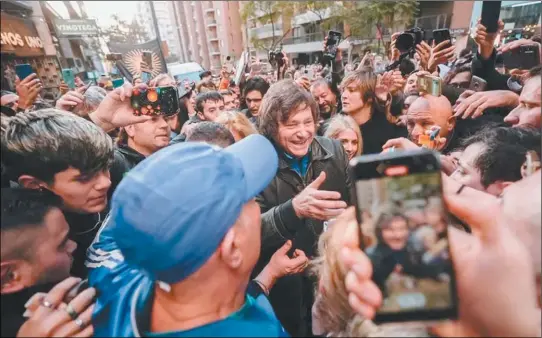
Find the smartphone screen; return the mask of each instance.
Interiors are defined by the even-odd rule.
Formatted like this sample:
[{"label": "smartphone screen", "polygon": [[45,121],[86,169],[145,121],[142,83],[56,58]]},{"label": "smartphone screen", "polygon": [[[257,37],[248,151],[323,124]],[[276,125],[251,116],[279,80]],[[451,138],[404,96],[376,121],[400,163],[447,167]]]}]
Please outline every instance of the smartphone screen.
[{"label": "smartphone screen", "polygon": [[333,31],[329,31],[328,36],[325,53],[325,57],[326,56],[332,59],[335,59],[338,49],[338,48],[342,35],[340,32]]},{"label": "smartphone screen", "polygon": [[75,88],[75,77],[74,73],[72,69],[62,69],[62,74],[64,82],[68,85],[68,87],[72,89]]},{"label": "smartphone screen", "polygon": [[360,244],[373,264],[373,280],[381,290],[383,295],[383,304],[376,314],[375,323],[436,320],[454,318],[457,314],[457,300],[455,290],[455,278],[449,252],[447,230],[451,222],[442,200],[441,177],[439,160],[432,151],[422,150],[406,151],[358,157],[350,163],[355,179],[357,216],[360,227]]},{"label": "smartphone screen", "polygon": [[501,1],[483,1],[482,9],[481,24],[485,26],[488,33],[493,33],[497,32],[498,28],[498,22],[500,15],[501,5]]},{"label": "smartphone screen", "polygon": [[34,72],[30,64],[18,64],[20,65],[16,65],[15,68],[16,74],[21,81],[33,73],[35,73]]},{"label": "smartphone screen", "polygon": [[112,80],[112,82],[113,88],[117,88],[120,87],[124,84],[124,79],[120,78],[118,79],[116,79]]},{"label": "smartphone screen", "polygon": [[435,45],[437,45],[442,42],[445,41],[450,41],[450,46],[451,44],[451,37],[449,29],[438,29],[440,30],[435,30],[432,32]]},{"label": "smartphone screen", "polygon": [[144,90],[138,88],[134,88],[131,98],[131,104],[134,111],[134,115],[140,116],[143,115],[162,115],[171,116],[178,113],[180,109],[179,106],[178,91],[177,87],[167,86],[162,87],[150,87]]}]

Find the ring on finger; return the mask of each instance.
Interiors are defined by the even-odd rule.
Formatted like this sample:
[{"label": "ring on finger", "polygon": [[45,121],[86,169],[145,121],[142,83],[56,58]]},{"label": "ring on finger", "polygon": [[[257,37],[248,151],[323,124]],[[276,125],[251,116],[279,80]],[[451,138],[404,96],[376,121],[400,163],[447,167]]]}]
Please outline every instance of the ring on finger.
[{"label": "ring on finger", "polygon": [[76,325],[77,325],[82,329],[84,329],[86,326],[85,320],[84,322],[81,318],[76,318],[74,321]]},{"label": "ring on finger", "polygon": [[41,303],[41,305],[47,308],[52,309],[54,308],[54,304],[53,304],[47,300],[43,299]]},{"label": "ring on finger", "polygon": [[79,315],[74,309],[71,304],[68,304],[65,310],[71,318],[73,320],[77,320]]}]

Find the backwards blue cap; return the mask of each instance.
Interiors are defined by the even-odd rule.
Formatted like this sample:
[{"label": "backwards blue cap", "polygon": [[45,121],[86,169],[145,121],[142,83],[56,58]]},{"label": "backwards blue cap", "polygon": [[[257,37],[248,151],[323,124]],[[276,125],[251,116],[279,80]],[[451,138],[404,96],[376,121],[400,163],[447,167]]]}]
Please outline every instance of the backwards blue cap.
[{"label": "backwards blue cap", "polygon": [[140,267],[166,283],[176,283],[186,278],[199,269],[214,253],[225,235],[238,218],[244,205],[265,189],[276,174],[278,167],[278,156],[272,144],[262,135],[252,135],[223,150],[207,144],[191,142],[173,145],[161,150],[145,159],[125,176],[112,196],[110,224],[114,238],[126,261]]}]

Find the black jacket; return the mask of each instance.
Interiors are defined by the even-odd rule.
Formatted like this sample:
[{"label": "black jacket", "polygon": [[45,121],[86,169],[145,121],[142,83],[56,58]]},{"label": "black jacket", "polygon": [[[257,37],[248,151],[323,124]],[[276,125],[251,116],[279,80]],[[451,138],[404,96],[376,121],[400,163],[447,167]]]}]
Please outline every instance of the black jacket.
[{"label": "black jacket", "polygon": [[493,51],[489,59],[485,60],[481,57],[479,53],[477,52],[473,60],[471,68],[473,76],[477,76],[487,81],[487,86],[486,91],[495,90],[509,90],[508,82],[510,75],[501,74],[495,69],[496,51],[494,48]]},{"label": "black jacket", "polygon": [[122,145],[114,149],[114,158],[113,163],[110,170],[111,180],[111,186],[108,193],[109,201],[114,191],[122,179],[124,175],[138,164],[145,159],[145,156],[141,154],[135,150],[131,148],[126,145]]},{"label": "black jacket", "polygon": [[435,279],[441,273],[449,271],[449,266],[431,266],[422,262],[422,253],[416,252],[408,247],[399,251],[392,251],[386,244],[380,243],[375,246],[367,249],[367,254],[373,266],[373,280],[382,291],[385,298],[387,294],[386,282],[397,265],[402,266],[402,274],[411,276],[417,278],[431,278]]},{"label": "black jacket", "polygon": [[[406,127],[398,126],[388,121],[386,117],[385,106],[378,104],[374,104],[372,110],[372,116],[368,121],[360,126],[361,133],[363,141],[363,155],[380,153],[383,151],[382,147],[388,140],[403,137],[408,137],[408,132]],[[399,116],[396,111],[401,108],[400,100],[393,97],[390,108],[393,116]]]},{"label": "black jacket", "polygon": [[[347,204],[351,204],[351,191],[352,185],[347,168],[348,158],[341,144],[337,141],[322,137],[316,137],[311,146],[311,156],[305,177],[301,177],[298,173],[288,167],[288,163],[282,154],[279,158],[279,169],[276,176],[270,184],[256,199],[261,207],[262,217],[262,241],[260,258],[254,272],[254,276],[258,274],[269,261],[272,255],[288,240],[293,240],[293,249],[302,249],[309,258],[316,254],[317,240],[323,229],[323,222],[309,219],[298,219],[292,204],[292,199],[297,195],[323,171],[326,173],[326,181],[321,185],[321,190],[335,191],[339,192],[342,198]],[[278,318],[289,333],[294,336],[310,335],[312,298],[314,282],[308,278],[308,274],[298,274],[281,278],[272,289],[270,295],[270,301]]]}]

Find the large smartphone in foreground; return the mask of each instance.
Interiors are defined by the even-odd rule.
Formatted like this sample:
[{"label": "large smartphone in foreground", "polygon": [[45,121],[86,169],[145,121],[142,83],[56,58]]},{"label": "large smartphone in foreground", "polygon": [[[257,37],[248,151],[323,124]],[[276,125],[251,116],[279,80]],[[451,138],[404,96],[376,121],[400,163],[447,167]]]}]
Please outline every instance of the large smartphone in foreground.
[{"label": "large smartphone in foreground", "polygon": [[441,176],[439,159],[434,152],[424,149],[404,151],[357,157],[350,162],[350,168],[355,181],[357,214],[361,247],[372,262],[373,270],[373,280],[381,290],[383,295],[383,304],[376,313],[375,322],[380,323],[434,321],[456,318],[458,306],[456,293],[455,276],[449,252],[448,237],[448,226],[453,225],[442,200]]}]

